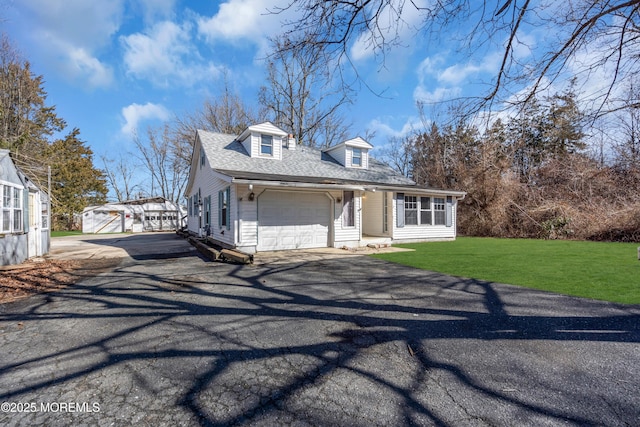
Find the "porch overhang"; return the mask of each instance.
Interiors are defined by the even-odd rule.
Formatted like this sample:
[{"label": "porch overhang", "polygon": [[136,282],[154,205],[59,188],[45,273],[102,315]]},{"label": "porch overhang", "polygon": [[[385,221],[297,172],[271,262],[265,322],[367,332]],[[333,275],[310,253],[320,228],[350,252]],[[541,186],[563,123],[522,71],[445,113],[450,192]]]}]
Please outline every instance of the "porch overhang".
[{"label": "porch overhang", "polygon": [[466,192],[436,189],[413,186],[390,185],[359,182],[347,182],[325,178],[320,178],[303,181],[282,179],[266,179],[243,177],[235,177],[231,179],[231,183],[246,185],[281,188],[293,188],[323,190],[342,190],[372,192],[380,191],[403,192],[415,194],[419,194],[440,196],[452,196],[459,200],[463,200],[466,196]]}]

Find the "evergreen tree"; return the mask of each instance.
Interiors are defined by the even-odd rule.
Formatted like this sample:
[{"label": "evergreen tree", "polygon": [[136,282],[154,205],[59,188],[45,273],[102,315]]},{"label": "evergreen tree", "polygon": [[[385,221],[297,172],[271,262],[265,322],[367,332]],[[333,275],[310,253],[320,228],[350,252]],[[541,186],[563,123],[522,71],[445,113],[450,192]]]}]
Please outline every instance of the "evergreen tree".
[{"label": "evergreen tree", "polygon": [[28,61],[24,61],[13,47],[6,35],[2,34],[0,38],[0,147],[9,149],[15,154],[22,154],[33,159],[40,159],[51,135],[62,130],[65,126],[65,122],[55,114],[55,107],[45,105],[47,95],[43,87],[43,76],[33,75]]},{"label": "evergreen tree", "polygon": [[105,203],[107,193],[106,178],[103,171],[96,169],[93,164],[93,152],[78,137],[80,132],[76,127],[65,138],[56,140],[48,148],[47,153],[52,169],[53,227],[59,229],[72,229],[74,225],[74,214],[79,213],[87,206]]}]

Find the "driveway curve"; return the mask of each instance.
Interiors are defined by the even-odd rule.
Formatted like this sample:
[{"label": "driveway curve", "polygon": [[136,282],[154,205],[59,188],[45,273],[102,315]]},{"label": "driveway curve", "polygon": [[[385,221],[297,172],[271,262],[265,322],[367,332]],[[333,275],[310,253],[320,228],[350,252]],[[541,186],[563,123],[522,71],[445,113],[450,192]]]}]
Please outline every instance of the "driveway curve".
[{"label": "driveway curve", "polygon": [[138,237],[106,236],[89,242],[105,249],[122,249],[119,267],[61,290],[0,306],[0,425],[103,425],[128,426],[317,425],[360,426],[383,425],[496,426],[636,425],[640,417],[640,308],[562,296],[506,285],[459,278],[409,268],[358,255],[331,256],[301,259],[294,255],[246,266],[206,262],[183,240],[170,233]]}]

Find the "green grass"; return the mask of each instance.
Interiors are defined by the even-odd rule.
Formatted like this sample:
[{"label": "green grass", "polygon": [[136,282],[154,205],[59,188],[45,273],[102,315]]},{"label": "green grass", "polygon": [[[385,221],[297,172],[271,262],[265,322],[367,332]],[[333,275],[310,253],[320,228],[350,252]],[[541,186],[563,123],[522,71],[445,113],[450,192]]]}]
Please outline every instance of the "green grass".
[{"label": "green grass", "polygon": [[478,238],[461,237],[455,241],[411,244],[397,246],[415,249],[415,252],[401,252],[372,255],[378,258],[423,269],[469,278],[516,285],[570,295],[627,304],[640,304],[640,262],[637,257],[639,244],[574,241]]},{"label": "green grass", "polygon": [[61,230],[63,231],[51,231],[51,237],[60,237],[77,235],[81,235],[82,233],[82,231],[67,231]]}]

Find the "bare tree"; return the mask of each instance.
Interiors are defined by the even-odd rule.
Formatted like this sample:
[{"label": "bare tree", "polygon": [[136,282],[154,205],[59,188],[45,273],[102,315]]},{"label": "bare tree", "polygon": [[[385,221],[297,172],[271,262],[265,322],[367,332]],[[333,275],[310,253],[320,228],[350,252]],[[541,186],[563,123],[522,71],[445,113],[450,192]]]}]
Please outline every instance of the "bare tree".
[{"label": "bare tree", "polygon": [[[300,18],[290,23],[286,36],[290,43],[279,45],[280,51],[305,51],[311,46],[322,51],[336,64],[354,64],[350,59],[350,47],[356,41],[370,50],[384,63],[386,53],[403,41],[402,35],[408,33],[433,37],[436,44],[444,34],[449,39],[452,34],[460,34],[461,48],[471,52],[493,45],[501,50],[499,65],[485,94],[474,101],[474,112],[493,102],[511,99],[514,93],[522,92],[519,100],[525,103],[555,80],[563,77],[571,67],[579,67],[578,72],[585,75],[606,70],[605,90],[592,94],[596,115],[640,104],[637,99],[632,105],[619,106],[615,98],[616,89],[621,84],[638,78],[640,15],[640,0],[603,1],[599,0],[551,1],[513,0],[478,1],[470,0],[423,1],[408,0],[299,0],[274,12],[296,9]],[[524,56],[517,53],[528,33],[534,27],[547,29],[546,34],[553,35],[541,54]],[[588,55],[580,55],[588,48]]]},{"label": "bare tree", "polygon": [[380,148],[378,157],[398,172],[407,177],[412,177],[413,173],[412,168],[413,147],[414,135],[409,135],[402,137],[397,136],[389,138],[388,144]]},{"label": "bare tree", "polygon": [[130,157],[124,158],[121,153],[117,160],[110,159],[103,155],[101,159],[103,163],[103,169],[105,173],[109,187],[114,191],[117,201],[120,202],[133,199],[140,184],[134,183],[135,177],[135,166],[129,161]]},{"label": "bare tree", "polygon": [[173,138],[170,126],[166,124],[160,128],[148,128],[145,141],[135,135],[134,141],[143,165],[147,170],[151,179],[151,195],[158,195],[177,203],[182,199],[188,176],[189,163],[183,161],[186,156],[184,151],[185,147],[177,139]]},{"label": "bare tree", "polygon": [[239,134],[249,126],[259,121],[264,119],[265,114],[261,111],[255,111],[243,102],[239,95],[231,89],[228,79],[225,77],[223,86],[217,95],[205,100],[201,108],[193,113],[176,119],[175,130],[183,139],[193,139],[196,129],[200,129],[215,132],[231,134]]},{"label": "bare tree", "polygon": [[[619,135],[620,140],[615,141],[614,148],[616,156],[615,162],[619,168],[627,172],[636,171],[634,172],[640,174],[640,106],[633,108],[629,108],[623,112],[621,112],[616,116],[615,125],[618,131],[613,133]],[[632,84],[628,89],[628,98],[630,101],[636,99],[640,96],[640,90]]]},{"label": "bare tree", "polygon": [[350,91],[335,82],[331,59],[327,55],[325,51],[311,44],[295,49],[290,49],[291,41],[286,37],[278,37],[272,40],[274,53],[267,61],[267,84],[261,88],[259,98],[262,105],[266,108],[275,124],[286,130],[291,131],[299,143],[304,145],[326,147],[345,139],[349,128],[340,114],[341,107],[350,102]]}]

